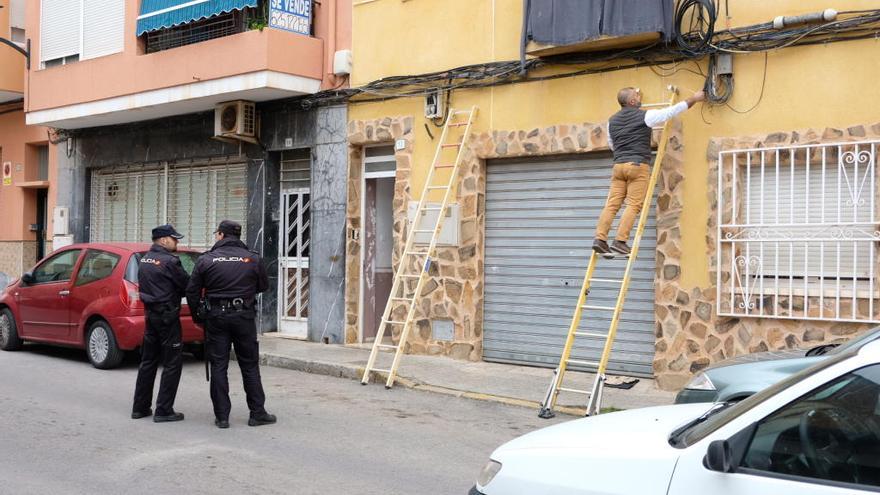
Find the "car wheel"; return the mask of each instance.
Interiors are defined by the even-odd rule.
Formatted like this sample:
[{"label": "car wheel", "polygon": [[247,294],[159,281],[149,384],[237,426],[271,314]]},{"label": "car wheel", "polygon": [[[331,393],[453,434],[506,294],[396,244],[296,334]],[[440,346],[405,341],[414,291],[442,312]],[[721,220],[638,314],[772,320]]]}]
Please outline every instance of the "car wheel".
[{"label": "car wheel", "polygon": [[118,366],[124,358],[124,352],[119,348],[112,330],[107,322],[103,321],[97,321],[90,326],[87,334],[86,349],[89,359],[95,368],[102,369],[109,369]]},{"label": "car wheel", "polygon": [[13,351],[21,349],[23,342],[18,335],[16,323],[12,312],[8,309],[3,309],[0,313],[0,349],[7,351]]}]

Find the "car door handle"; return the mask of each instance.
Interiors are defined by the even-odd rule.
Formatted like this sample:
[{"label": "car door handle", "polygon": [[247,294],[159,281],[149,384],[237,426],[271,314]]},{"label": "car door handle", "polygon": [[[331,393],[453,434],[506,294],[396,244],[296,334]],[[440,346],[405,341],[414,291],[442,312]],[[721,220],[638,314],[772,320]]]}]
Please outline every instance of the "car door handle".
[{"label": "car door handle", "polygon": [[62,296],[66,296],[70,294],[70,291],[68,290],[63,290],[58,292],[58,295]]}]

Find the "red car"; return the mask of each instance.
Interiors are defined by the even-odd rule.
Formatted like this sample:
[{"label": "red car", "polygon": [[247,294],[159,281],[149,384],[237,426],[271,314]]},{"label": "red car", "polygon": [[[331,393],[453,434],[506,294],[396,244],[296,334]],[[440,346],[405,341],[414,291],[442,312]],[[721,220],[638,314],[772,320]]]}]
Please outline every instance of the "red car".
[{"label": "red car", "polygon": [[[142,343],[145,325],[144,310],[138,291],[138,262],[141,256],[149,250],[150,245],[129,243],[88,243],[68,246],[54,252],[0,293],[0,349],[11,351],[20,349],[24,341],[42,342],[86,349],[90,361],[96,368],[108,369],[120,365],[125,351],[137,349]],[[198,354],[204,339],[203,330],[193,323],[188,306],[184,300],[181,313],[183,341]],[[190,273],[200,253],[182,248],[178,253],[185,269]]]}]

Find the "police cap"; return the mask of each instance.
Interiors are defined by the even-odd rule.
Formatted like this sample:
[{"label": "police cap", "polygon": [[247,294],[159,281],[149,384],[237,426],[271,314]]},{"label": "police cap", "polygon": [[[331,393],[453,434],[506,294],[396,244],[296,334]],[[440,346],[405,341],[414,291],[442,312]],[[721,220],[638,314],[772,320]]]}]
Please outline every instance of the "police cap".
[{"label": "police cap", "polygon": [[183,238],[184,236],[176,231],[171,224],[165,224],[152,229],[152,239],[155,240],[165,237],[171,237],[178,240]]}]

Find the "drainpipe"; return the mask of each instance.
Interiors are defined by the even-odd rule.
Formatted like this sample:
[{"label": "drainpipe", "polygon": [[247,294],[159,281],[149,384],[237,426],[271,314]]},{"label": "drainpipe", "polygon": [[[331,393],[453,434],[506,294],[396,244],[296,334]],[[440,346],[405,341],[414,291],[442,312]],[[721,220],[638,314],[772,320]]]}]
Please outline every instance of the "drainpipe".
[{"label": "drainpipe", "polygon": [[328,17],[327,56],[327,67],[326,72],[331,83],[333,86],[337,83],[335,74],[333,70],[334,58],[336,50],[337,24],[337,0],[323,0],[327,3],[328,9]]}]

